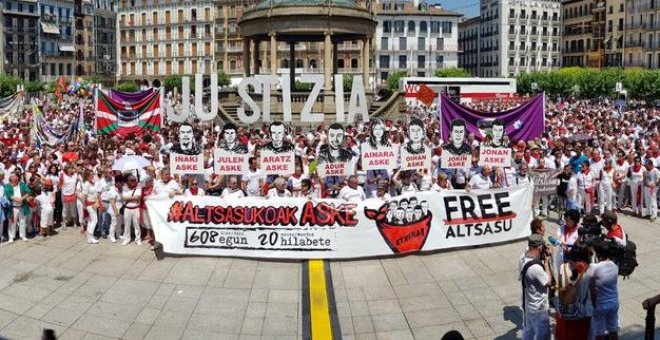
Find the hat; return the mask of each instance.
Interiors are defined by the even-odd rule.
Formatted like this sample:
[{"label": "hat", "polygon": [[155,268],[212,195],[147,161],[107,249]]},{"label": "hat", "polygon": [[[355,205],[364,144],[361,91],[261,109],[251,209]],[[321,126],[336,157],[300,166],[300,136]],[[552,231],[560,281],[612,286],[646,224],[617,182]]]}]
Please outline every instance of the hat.
[{"label": "hat", "polygon": [[532,234],[528,239],[528,246],[531,247],[537,247],[545,245],[545,241],[541,235],[537,234]]},{"label": "hat", "polygon": [[48,178],[44,180],[44,185],[47,186],[52,186],[53,184],[53,183],[52,179]]}]

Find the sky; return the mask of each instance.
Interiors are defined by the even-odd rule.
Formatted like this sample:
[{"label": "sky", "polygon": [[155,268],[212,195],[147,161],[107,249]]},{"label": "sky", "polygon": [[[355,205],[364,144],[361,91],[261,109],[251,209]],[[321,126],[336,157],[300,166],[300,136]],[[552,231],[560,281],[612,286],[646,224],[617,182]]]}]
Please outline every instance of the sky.
[{"label": "sky", "polygon": [[479,15],[479,0],[434,0],[436,1],[431,0],[430,3],[441,4],[445,9],[456,12],[461,13],[468,17],[471,17]]}]

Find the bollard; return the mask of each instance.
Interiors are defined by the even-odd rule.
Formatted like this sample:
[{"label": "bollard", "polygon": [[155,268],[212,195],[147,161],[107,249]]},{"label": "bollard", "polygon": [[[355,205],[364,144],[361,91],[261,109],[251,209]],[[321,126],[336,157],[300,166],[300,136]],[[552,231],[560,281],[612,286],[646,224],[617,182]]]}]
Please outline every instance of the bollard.
[{"label": "bollard", "polygon": [[655,331],[655,309],[657,304],[660,303],[660,295],[644,300],[642,303],[643,308],[647,311],[646,319],[645,332],[645,340],[653,340]]}]

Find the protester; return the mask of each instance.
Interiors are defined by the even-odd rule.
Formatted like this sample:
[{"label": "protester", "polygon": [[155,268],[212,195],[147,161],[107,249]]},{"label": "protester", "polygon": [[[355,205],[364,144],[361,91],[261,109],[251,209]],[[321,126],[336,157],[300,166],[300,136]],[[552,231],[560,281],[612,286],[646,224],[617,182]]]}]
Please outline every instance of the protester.
[{"label": "protester", "polygon": [[594,302],[594,306],[593,321],[591,325],[591,329],[597,340],[612,339],[618,339],[619,319],[618,281],[618,265],[613,261],[615,249],[607,242],[600,242],[596,248],[596,254],[599,262],[591,265],[591,269],[594,283],[591,290],[592,298]]}]

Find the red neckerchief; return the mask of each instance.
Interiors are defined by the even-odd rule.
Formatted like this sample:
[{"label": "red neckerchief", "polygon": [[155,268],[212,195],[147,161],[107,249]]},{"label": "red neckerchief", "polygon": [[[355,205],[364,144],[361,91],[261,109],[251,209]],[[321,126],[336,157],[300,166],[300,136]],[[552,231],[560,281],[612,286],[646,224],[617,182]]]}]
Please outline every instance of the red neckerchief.
[{"label": "red neckerchief", "polygon": [[585,273],[588,267],[588,265],[586,262],[580,261],[576,261],[578,262],[574,262],[574,266],[577,271],[581,274]]},{"label": "red neckerchief", "polygon": [[529,155],[525,155],[524,158],[527,164],[528,162],[529,164],[531,157]]},{"label": "red neckerchief", "polygon": [[587,167],[586,167],[582,169],[582,173],[585,175],[588,175],[590,171],[591,170]]},{"label": "red neckerchief", "polygon": [[608,172],[612,169],[611,165],[609,166],[604,167],[604,169],[607,173]]},{"label": "red neckerchief", "polygon": [[601,156],[599,155],[594,157],[593,158],[594,162],[599,162],[601,160]]},{"label": "red neckerchief", "polygon": [[625,161],[625,159],[618,159],[617,162],[618,165],[623,165]]},{"label": "red neckerchief", "polygon": [[191,193],[191,194],[195,196],[198,195],[199,189],[198,187],[190,187],[189,190]]},{"label": "red neckerchief", "polygon": [[633,167],[633,171],[635,172],[639,172],[641,169],[641,164],[639,165],[634,165]]}]

